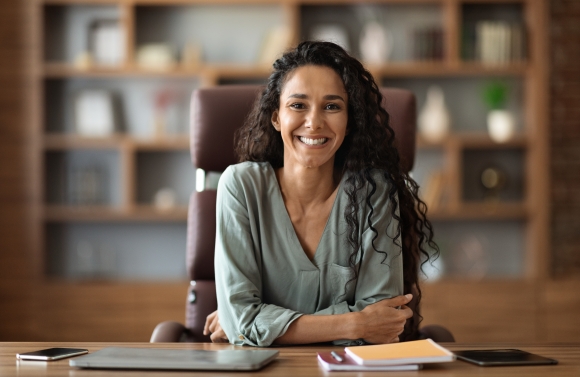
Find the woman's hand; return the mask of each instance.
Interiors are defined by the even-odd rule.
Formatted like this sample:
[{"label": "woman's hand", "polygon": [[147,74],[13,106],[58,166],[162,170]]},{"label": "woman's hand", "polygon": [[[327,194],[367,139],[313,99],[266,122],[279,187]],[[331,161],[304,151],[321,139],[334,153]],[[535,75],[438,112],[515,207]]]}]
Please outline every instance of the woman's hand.
[{"label": "woman's hand", "polygon": [[404,327],[407,319],[413,316],[412,310],[406,306],[412,299],[412,294],[406,295],[384,300],[368,306],[358,313],[358,324],[360,337],[370,343],[391,343],[399,341],[399,335],[404,331]]},{"label": "woman's hand", "polygon": [[210,338],[211,338],[212,342],[217,343],[225,343],[229,342],[229,341],[219,322],[218,311],[216,310],[206,317],[206,321],[204,326],[203,335],[207,335],[211,334]]}]

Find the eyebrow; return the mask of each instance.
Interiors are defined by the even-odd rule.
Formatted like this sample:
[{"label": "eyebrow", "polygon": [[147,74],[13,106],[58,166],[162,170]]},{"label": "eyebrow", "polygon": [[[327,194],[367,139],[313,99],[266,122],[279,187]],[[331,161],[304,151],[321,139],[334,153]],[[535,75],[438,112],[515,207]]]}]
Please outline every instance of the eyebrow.
[{"label": "eyebrow", "polygon": [[[340,100],[344,102],[346,101],[339,95],[332,94],[328,94],[323,97],[323,99],[328,100]],[[300,93],[296,93],[289,96],[288,97],[288,98],[307,99],[308,97],[308,95]]]}]

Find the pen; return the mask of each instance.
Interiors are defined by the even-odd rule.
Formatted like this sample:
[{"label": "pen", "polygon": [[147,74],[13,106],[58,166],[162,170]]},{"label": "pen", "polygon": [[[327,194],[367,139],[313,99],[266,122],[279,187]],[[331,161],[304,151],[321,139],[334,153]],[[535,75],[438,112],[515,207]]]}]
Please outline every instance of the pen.
[{"label": "pen", "polygon": [[331,356],[339,362],[343,362],[343,358],[338,354],[334,351],[331,351]]}]

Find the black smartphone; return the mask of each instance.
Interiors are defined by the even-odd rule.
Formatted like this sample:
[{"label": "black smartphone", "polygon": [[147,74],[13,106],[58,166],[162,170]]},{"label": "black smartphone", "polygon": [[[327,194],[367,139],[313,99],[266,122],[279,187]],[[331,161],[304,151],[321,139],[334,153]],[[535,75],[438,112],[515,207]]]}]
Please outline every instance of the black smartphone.
[{"label": "black smartphone", "polygon": [[58,360],[70,357],[84,354],[88,353],[88,349],[70,348],[50,348],[42,350],[17,354],[17,358],[23,360],[30,360],[49,361]]},{"label": "black smartphone", "polygon": [[541,356],[517,349],[494,349],[490,350],[474,350],[458,351],[454,352],[458,359],[479,365],[480,366],[505,366],[528,365],[553,365],[558,363],[557,360]]}]

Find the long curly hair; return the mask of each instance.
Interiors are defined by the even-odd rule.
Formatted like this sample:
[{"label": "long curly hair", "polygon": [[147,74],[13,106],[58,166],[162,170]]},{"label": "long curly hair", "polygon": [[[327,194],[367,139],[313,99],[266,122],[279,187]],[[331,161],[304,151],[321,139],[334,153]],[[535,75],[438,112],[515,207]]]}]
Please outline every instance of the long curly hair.
[{"label": "long curly hair", "polygon": [[[395,134],[389,123],[389,115],[381,105],[383,98],[377,85],[372,76],[357,59],[353,58],[341,46],[328,42],[307,41],[301,43],[294,49],[287,52],[275,62],[266,86],[245,123],[237,132],[235,144],[239,161],[269,162],[273,168],[283,167],[284,146],[280,133],[273,128],[271,121],[273,112],[279,109],[281,92],[290,73],[301,66],[312,65],[328,67],[334,70],[342,80],[348,95],[348,132],[335,157],[335,169],[343,174],[349,173],[344,185],[348,198],[348,204],[344,214],[347,227],[347,241],[351,248],[349,263],[354,272],[354,282],[358,278],[357,255],[362,246],[359,237],[360,226],[357,215],[361,204],[369,206],[371,215],[373,211],[371,197],[376,191],[376,183],[371,173],[375,169],[382,171],[386,181],[390,183],[389,197],[392,203],[392,218],[398,221],[397,232],[393,241],[402,248],[404,293],[414,293],[414,298],[410,305],[414,310],[414,316],[407,322],[404,333],[400,335],[401,340],[417,339],[419,322],[423,319],[418,311],[422,293],[419,284],[419,271],[421,264],[438,255],[439,250],[433,239],[433,228],[426,216],[427,207],[418,195],[418,184],[401,168],[399,154],[395,144]],[[367,185],[371,188],[363,201],[358,196]],[[379,235],[368,216],[368,226],[375,232],[375,240]],[[375,251],[386,255],[385,251],[378,250],[372,245]]]}]

